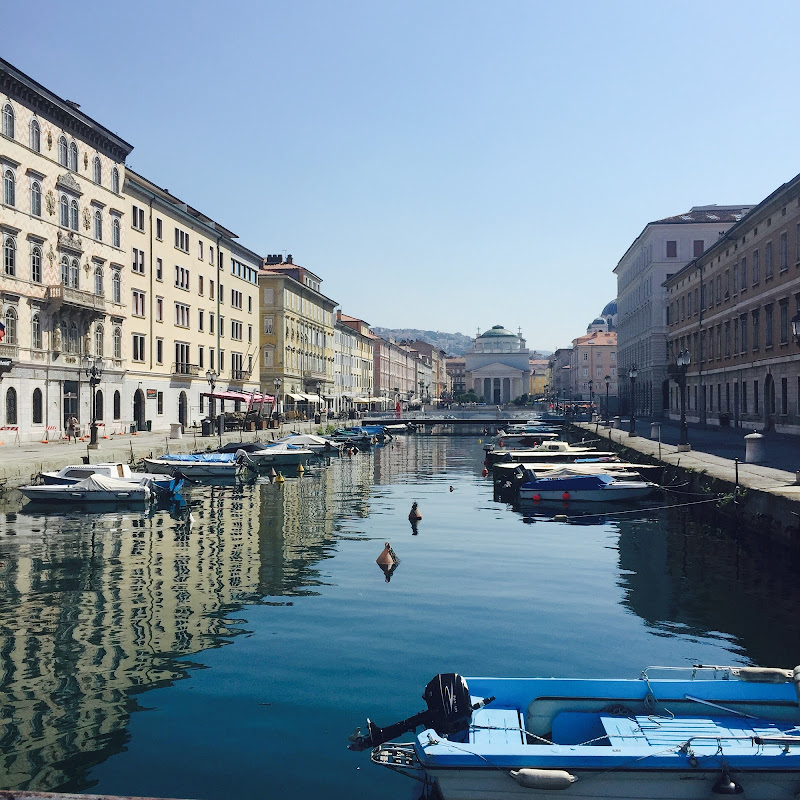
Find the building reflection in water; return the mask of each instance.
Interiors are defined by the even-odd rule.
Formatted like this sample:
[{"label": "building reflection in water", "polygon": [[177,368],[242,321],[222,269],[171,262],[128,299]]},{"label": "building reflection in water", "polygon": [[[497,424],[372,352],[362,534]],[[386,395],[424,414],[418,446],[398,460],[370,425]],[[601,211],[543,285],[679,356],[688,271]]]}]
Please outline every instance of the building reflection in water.
[{"label": "building reflection in water", "polygon": [[[709,637],[709,631],[718,631],[720,638],[729,640],[728,649],[739,650],[743,660],[766,666],[792,667],[800,661],[800,630],[796,623],[800,609],[800,587],[796,579],[800,558],[783,544],[765,541],[755,532],[720,526],[719,519],[698,520],[683,512],[670,512],[668,518],[648,521],[620,517],[613,523],[619,530],[620,584],[625,593],[623,603],[644,620],[660,635]],[[779,638],[773,634],[777,629],[783,632]]]}]

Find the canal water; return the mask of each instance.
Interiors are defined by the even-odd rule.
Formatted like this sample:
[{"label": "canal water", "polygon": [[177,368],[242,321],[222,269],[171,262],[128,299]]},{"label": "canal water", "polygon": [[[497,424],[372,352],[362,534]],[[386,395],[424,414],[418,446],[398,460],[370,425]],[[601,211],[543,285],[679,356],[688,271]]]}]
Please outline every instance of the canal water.
[{"label": "canal water", "polygon": [[[415,782],[369,764],[368,754],[347,751],[347,736],[369,716],[383,726],[423,709],[422,688],[436,674],[636,677],[647,665],[746,664],[791,667],[800,662],[798,559],[746,530],[717,528],[713,514],[699,520],[693,510],[665,508],[568,522],[554,520],[541,509],[515,509],[493,499],[491,481],[481,477],[482,446],[478,438],[415,436],[310,470],[283,483],[193,487],[186,492],[187,507],[90,513],[78,508],[45,514],[27,509],[14,492],[5,497],[0,512],[0,788],[168,797],[248,800],[262,797],[411,799],[418,791]],[[375,563],[387,540],[401,561],[389,576]],[[423,516],[415,533],[406,516],[416,500]],[[679,502],[672,496],[653,498],[658,507]]]}]

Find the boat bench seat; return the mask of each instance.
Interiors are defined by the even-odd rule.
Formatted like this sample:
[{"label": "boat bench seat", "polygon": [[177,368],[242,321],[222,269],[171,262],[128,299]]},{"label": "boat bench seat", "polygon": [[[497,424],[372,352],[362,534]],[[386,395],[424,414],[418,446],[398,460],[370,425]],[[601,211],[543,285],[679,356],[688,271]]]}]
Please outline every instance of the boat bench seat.
[{"label": "boat bench seat", "polygon": [[518,709],[510,709],[494,708],[487,706],[473,712],[472,720],[469,731],[469,743],[504,745],[517,745],[526,742],[521,716]]}]

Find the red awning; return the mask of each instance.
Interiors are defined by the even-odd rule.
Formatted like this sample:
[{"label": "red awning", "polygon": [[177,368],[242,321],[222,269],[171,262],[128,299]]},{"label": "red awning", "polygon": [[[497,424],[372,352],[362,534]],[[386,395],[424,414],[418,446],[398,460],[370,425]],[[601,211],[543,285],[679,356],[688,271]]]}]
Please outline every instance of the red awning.
[{"label": "red awning", "polygon": [[259,393],[249,393],[229,391],[217,391],[213,392],[202,392],[200,396],[210,397],[215,399],[236,401],[258,403],[264,402],[267,403],[273,403],[275,399],[273,395],[263,395]]}]

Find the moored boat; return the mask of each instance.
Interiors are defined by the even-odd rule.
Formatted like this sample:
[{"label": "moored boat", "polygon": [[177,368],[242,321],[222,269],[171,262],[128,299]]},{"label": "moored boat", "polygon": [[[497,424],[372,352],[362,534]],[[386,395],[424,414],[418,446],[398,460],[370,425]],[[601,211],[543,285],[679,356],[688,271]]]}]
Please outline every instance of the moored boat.
[{"label": "moored boat", "polygon": [[183,476],[194,478],[234,477],[242,467],[238,461],[236,453],[200,453],[200,454],[166,455],[156,458],[144,458],[144,469],[149,473],[167,474],[171,475],[177,468]]},{"label": "moored boat", "polygon": [[[711,667],[699,665],[692,668],[647,668],[639,679],[501,678],[468,678],[453,673],[438,675],[425,688],[426,710],[383,729],[367,720],[367,734],[354,733],[350,749],[372,749],[371,761],[396,771],[435,783],[443,800],[483,800],[487,798],[544,798],[561,789],[565,797],[617,800],[689,800],[738,793],[751,800],[780,800],[797,796],[800,786],[800,667],[791,670],[750,667]],[[421,726],[426,728],[409,743],[386,743]]]},{"label": "moored boat", "polygon": [[92,474],[75,483],[71,484],[42,484],[19,487],[19,491],[31,501],[68,503],[81,502],[112,503],[129,502],[145,502],[152,497],[153,493],[147,481],[136,483],[99,474]]},{"label": "moored boat", "polygon": [[146,484],[157,496],[170,496],[179,492],[183,485],[183,479],[179,476],[172,477],[156,478],[152,474],[132,471],[128,465],[120,462],[104,462],[93,464],[68,465],[57,471],[42,472],[38,474],[44,485],[65,486],[73,485],[92,475],[99,475],[136,484]]},{"label": "moored boat", "polygon": [[658,486],[654,483],[630,476],[613,475],[606,473],[585,474],[573,471],[567,467],[547,472],[538,471],[530,473],[531,479],[519,486],[519,497],[521,501],[600,502],[640,501],[650,495]]}]

